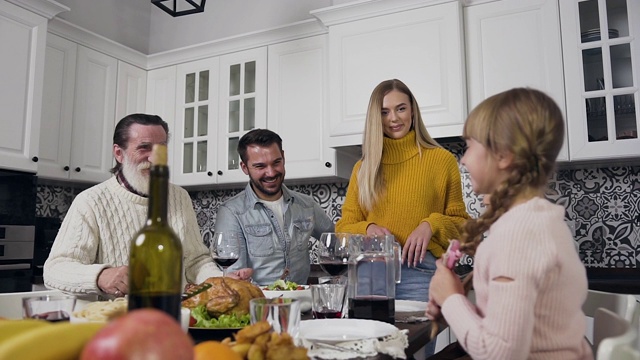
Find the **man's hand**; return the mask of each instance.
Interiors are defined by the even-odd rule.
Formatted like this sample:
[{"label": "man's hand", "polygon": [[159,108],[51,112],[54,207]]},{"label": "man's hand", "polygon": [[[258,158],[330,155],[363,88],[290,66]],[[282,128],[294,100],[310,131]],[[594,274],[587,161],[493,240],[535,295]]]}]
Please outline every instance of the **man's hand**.
[{"label": "man's hand", "polygon": [[236,279],[244,280],[248,280],[250,279],[253,272],[254,271],[250,268],[244,268],[233,272],[227,273],[226,276],[229,277]]},{"label": "man's hand", "polygon": [[118,267],[111,267],[103,269],[98,276],[97,283],[100,290],[107,294],[116,296],[117,297],[124,297],[128,292],[128,266],[122,266]]}]

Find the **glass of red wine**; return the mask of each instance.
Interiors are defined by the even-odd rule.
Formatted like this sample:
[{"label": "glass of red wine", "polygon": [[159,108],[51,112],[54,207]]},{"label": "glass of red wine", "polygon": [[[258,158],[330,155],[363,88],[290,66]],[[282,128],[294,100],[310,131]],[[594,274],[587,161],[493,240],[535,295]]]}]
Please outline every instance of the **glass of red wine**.
[{"label": "glass of red wine", "polygon": [[226,269],[236,263],[240,254],[240,246],[238,234],[231,232],[215,232],[210,247],[212,257],[218,266],[222,271],[224,276],[226,276]]},{"label": "glass of red wine", "polygon": [[23,303],[23,312],[24,318],[29,318],[45,320],[51,322],[69,321],[77,300],[74,296],[66,295],[45,295],[43,296],[25,297],[22,299]]},{"label": "glass of red wine", "polygon": [[334,283],[337,282],[337,278],[347,273],[349,257],[349,240],[352,234],[344,233],[324,233],[320,236],[318,248],[318,262],[324,272],[334,277]]}]

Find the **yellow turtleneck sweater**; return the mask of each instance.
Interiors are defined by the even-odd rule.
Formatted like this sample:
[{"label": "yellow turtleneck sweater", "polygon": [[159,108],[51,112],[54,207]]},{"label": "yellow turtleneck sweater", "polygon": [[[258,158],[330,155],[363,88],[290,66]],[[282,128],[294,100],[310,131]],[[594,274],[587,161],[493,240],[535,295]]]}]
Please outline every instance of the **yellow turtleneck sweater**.
[{"label": "yellow turtleneck sweater", "polygon": [[373,211],[368,212],[361,208],[358,200],[359,194],[357,175],[361,165],[361,160],[355,164],[350,180],[345,201],[342,207],[342,217],[336,224],[335,231],[359,234],[366,234],[366,228],[373,223],[388,228],[400,244],[404,245],[408,236],[422,222],[429,222],[433,233],[427,249],[436,257],[440,257],[446,249],[450,239],[458,239],[462,225],[468,217],[462,195],[461,177],[455,156],[443,148],[423,149],[420,156],[416,143],[416,135],[413,130],[401,139],[384,138],[382,161],[382,171],[386,186],[386,192],[375,206]]}]

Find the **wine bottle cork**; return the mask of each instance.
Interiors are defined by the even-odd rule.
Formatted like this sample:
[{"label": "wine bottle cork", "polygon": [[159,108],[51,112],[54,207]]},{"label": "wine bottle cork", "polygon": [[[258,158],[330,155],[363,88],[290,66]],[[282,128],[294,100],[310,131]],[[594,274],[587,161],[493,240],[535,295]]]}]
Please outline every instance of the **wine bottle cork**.
[{"label": "wine bottle cork", "polygon": [[152,149],[151,162],[154,165],[166,166],[167,164],[167,146],[163,144],[154,144]]}]

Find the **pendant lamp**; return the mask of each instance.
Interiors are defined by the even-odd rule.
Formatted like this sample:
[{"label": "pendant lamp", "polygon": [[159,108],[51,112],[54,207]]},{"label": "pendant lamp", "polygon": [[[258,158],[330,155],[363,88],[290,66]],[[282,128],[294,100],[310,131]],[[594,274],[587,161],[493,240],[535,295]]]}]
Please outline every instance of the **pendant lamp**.
[{"label": "pendant lamp", "polygon": [[[151,4],[152,3],[161,9],[169,14],[174,17],[197,13],[204,12],[204,9],[206,0],[151,0]],[[169,3],[168,7],[165,3]]]}]

